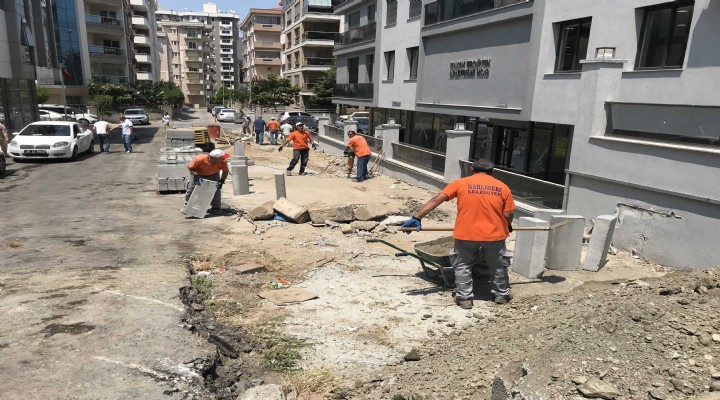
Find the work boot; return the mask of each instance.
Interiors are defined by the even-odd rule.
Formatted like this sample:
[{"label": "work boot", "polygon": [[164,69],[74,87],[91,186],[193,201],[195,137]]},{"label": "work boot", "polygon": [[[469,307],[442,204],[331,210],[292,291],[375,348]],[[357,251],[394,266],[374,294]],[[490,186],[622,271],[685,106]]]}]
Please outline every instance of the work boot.
[{"label": "work boot", "polygon": [[455,303],[460,307],[463,309],[472,309],[473,307],[473,300],[471,299],[461,299],[456,297],[455,299]]},{"label": "work boot", "polygon": [[496,295],[493,301],[497,304],[505,304],[509,302],[509,301],[513,299],[513,295],[510,291],[507,295]]},{"label": "work boot", "polygon": [[289,170],[287,170],[285,174],[287,175],[285,176],[292,176],[292,172]]}]

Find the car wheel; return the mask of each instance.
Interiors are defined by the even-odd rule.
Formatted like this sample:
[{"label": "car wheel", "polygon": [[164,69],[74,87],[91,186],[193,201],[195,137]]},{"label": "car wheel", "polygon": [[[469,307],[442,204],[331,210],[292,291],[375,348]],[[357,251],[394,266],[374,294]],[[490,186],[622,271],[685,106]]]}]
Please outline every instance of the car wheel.
[{"label": "car wheel", "polygon": [[86,150],[86,154],[93,154],[94,152],[94,141],[95,140],[91,141],[90,145],[87,151]]},{"label": "car wheel", "polygon": [[72,154],[70,158],[71,161],[77,161],[78,157],[78,151],[77,147],[74,147],[73,150]]},{"label": "car wheel", "polygon": [[0,157],[0,178],[4,177],[5,176],[6,168],[6,161],[4,157]]}]

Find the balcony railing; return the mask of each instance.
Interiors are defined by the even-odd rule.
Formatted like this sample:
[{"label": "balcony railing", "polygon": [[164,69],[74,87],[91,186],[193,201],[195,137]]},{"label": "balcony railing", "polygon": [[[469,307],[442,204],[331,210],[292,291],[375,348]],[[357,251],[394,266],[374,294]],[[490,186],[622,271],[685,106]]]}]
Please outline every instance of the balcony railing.
[{"label": "balcony railing", "polygon": [[99,25],[103,26],[114,27],[121,27],[120,21],[115,18],[106,17],[95,15],[86,15],[85,19],[87,24]]},{"label": "balcony railing", "polygon": [[411,165],[440,174],[444,174],[445,168],[445,155],[442,153],[423,148],[402,143],[392,143],[393,153],[393,158]]},{"label": "balcony railing", "polygon": [[443,0],[433,2],[425,5],[425,16],[424,25],[428,25],[446,21],[482,12],[515,4],[527,2],[531,0],[496,0],[492,1],[482,0]]},{"label": "balcony railing", "polygon": [[102,46],[90,45],[88,48],[90,54],[111,55],[117,56],[121,56],[125,54],[124,50],[120,48]]},{"label": "balcony railing", "polygon": [[94,75],[92,79],[100,83],[123,84],[127,83],[128,80],[126,76],[110,75]]},{"label": "balcony railing", "polygon": [[338,34],[337,32],[331,32],[313,31],[309,31],[304,33],[302,41],[313,40],[328,40],[333,41],[337,38]]},{"label": "balcony railing", "polygon": [[346,84],[335,84],[333,96],[338,97],[351,98],[364,99],[372,99],[374,91],[374,83],[348,83]]},{"label": "balcony railing", "polygon": [[333,58],[308,57],[305,60],[305,61],[304,65],[311,66],[331,66],[335,59]]},{"label": "balcony railing", "polygon": [[371,23],[366,25],[337,35],[335,42],[335,46],[341,47],[364,42],[374,41],[376,36],[376,22]]}]

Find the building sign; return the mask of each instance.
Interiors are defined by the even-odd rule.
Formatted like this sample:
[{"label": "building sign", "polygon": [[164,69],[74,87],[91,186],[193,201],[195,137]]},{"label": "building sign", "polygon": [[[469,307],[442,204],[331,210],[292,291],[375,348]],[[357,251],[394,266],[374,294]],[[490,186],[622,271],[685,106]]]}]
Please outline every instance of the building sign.
[{"label": "building sign", "polygon": [[450,71],[449,76],[451,80],[468,79],[489,79],[491,63],[491,59],[487,58],[478,58],[478,59],[450,62]]}]

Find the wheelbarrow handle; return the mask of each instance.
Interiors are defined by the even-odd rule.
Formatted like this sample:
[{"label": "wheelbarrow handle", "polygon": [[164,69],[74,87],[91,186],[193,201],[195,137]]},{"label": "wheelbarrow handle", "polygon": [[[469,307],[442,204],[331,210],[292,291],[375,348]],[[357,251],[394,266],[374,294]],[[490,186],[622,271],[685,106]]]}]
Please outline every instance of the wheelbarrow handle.
[{"label": "wheelbarrow handle", "polygon": [[407,252],[400,252],[402,253],[397,253],[396,252],[395,257],[410,256],[411,254]]}]

